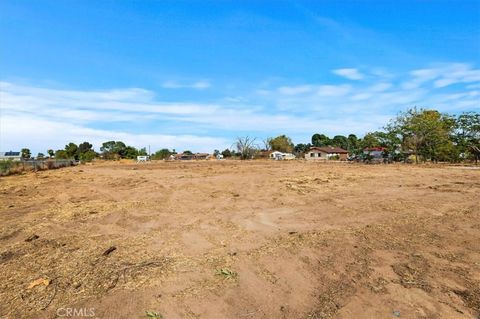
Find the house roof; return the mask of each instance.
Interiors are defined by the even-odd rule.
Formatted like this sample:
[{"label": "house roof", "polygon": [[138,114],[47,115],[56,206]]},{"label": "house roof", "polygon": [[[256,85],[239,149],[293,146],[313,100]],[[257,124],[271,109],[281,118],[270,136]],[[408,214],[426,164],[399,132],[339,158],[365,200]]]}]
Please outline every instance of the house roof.
[{"label": "house roof", "polygon": [[10,152],[0,152],[0,156],[20,156],[20,152],[8,151]]},{"label": "house roof", "polygon": [[371,148],[365,148],[364,151],[383,151],[387,149],[383,147],[373,147]]},{"label": "house roof", "polygon": [[312,147],[311,146],[310,151],[315,150],[330,154],[333,153],[348,153],[348,151],[343,149],[339,147],[325,146],[327,147]]}]

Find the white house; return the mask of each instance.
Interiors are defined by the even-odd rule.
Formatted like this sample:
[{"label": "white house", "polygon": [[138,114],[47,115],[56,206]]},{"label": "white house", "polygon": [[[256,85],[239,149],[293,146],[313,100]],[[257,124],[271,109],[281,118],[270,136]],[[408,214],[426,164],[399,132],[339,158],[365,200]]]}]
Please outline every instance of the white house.
[{"label": "white house", "polygon": [[308,160],[328,160],[333,159],[342,160],[346,160],[348,155],[348,151],[338,147],[327,146],[325,147],[311,147],[309,151],[305,154],[305,159]]},{"label": "white house", "polygon": [[269,158],[275,160],[288,160],[295,159],[295,155],[291,153],[285,153],[277,151],[273,151],[275,152],[270,153]]},{"label": "white house", "polygon": [[10,151],[8,152],[0,152],[0,160],[5,160],[20,161],[21,159],[21,153],[19,152]]},{"label": "white house", "polygon": [[140,162],[147,162],[149,160],[149,156],[137,156],[137,160],[138,164]]}]

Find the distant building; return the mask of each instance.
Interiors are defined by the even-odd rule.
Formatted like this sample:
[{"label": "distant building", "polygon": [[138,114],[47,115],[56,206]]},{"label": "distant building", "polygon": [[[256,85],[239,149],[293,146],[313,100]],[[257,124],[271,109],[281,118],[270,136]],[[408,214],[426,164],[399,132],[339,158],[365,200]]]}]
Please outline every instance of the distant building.
[{"label": "distant building", "polygon": [[291,160],[296,158],[294,154],[290,153],[285,153],[277,151],[274,151],[269,154],[269,158],[271,159],[278,160]]},{"label": "distant building", "polygon": [[364,158],[365,161],[371,163],[391,162],[391,157],[388,153],[388,149],[381,147],[376,147],[374,148],[366,148],[363,150]]},{"label": "distant building", "polygon": [[210,154],[206,153],[197,153],[193,154],[185,153],[178,153],[180,154],[175,154],[174,157],[175,160],[205,160],[210,158]]},{"label": "distant building", "polygon": [[382,147],[378,147],[374,148],[365,148],[363,152],[365,155],[369,155],[373,157],[374,158],[383,158],[385,153],[386,153],[387,149]]},{"label": "distant building", "polygon": [[147,162],[149,160],[149,156],[137,156],[137,162]]},{"label": "distant building", "polygon": [[305,154],[305,159],[308,160],[329,160],[331,159],[346,160],[348,156],[348,151],[343,149],[339,147],[325,146],[327,147],[311,147],[309,151]]},{"label": "distant building", "polygon": [[22,159],[21,154],[20,152],[8,151],[10,152],[0,152],[0,160],[6,160],[19,161]]}]

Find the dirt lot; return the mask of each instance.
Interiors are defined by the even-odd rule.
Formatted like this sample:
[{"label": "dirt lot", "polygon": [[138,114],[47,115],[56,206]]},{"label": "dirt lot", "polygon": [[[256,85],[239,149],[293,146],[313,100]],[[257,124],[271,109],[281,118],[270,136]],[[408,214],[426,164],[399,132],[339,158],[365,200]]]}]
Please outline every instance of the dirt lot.
[{"label": "dirt lot", "polygon": [[480,308],[480,170],[436,166],[335,164],[255,161],[251,162],[224,161],[145,164],[125,164],[117,163],[89,165],[0,178],[0,318],[55,318],[74,314],[92,318],[148,318],[145,311],[151,311],[151,318],[477,318]]}]

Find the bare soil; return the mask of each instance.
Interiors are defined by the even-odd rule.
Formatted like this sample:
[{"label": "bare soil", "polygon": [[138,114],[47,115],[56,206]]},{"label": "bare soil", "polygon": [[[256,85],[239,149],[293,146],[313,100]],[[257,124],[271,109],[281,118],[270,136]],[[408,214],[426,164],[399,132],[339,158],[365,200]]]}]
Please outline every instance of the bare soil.
[{"label": "bare soil", "polygon": [[65,309],[75,309],[77,317],[93,309],[94,318],[147,318],[146,311],[156,312],[160,318],[478,318],[480,310],[480,170],[467,170],[443,166],[385,165],[365,165],[344,163],[206,161],[138,164],[108,163],[81,166],[0,178],[0,318],[50,318],[65,317]]}]

